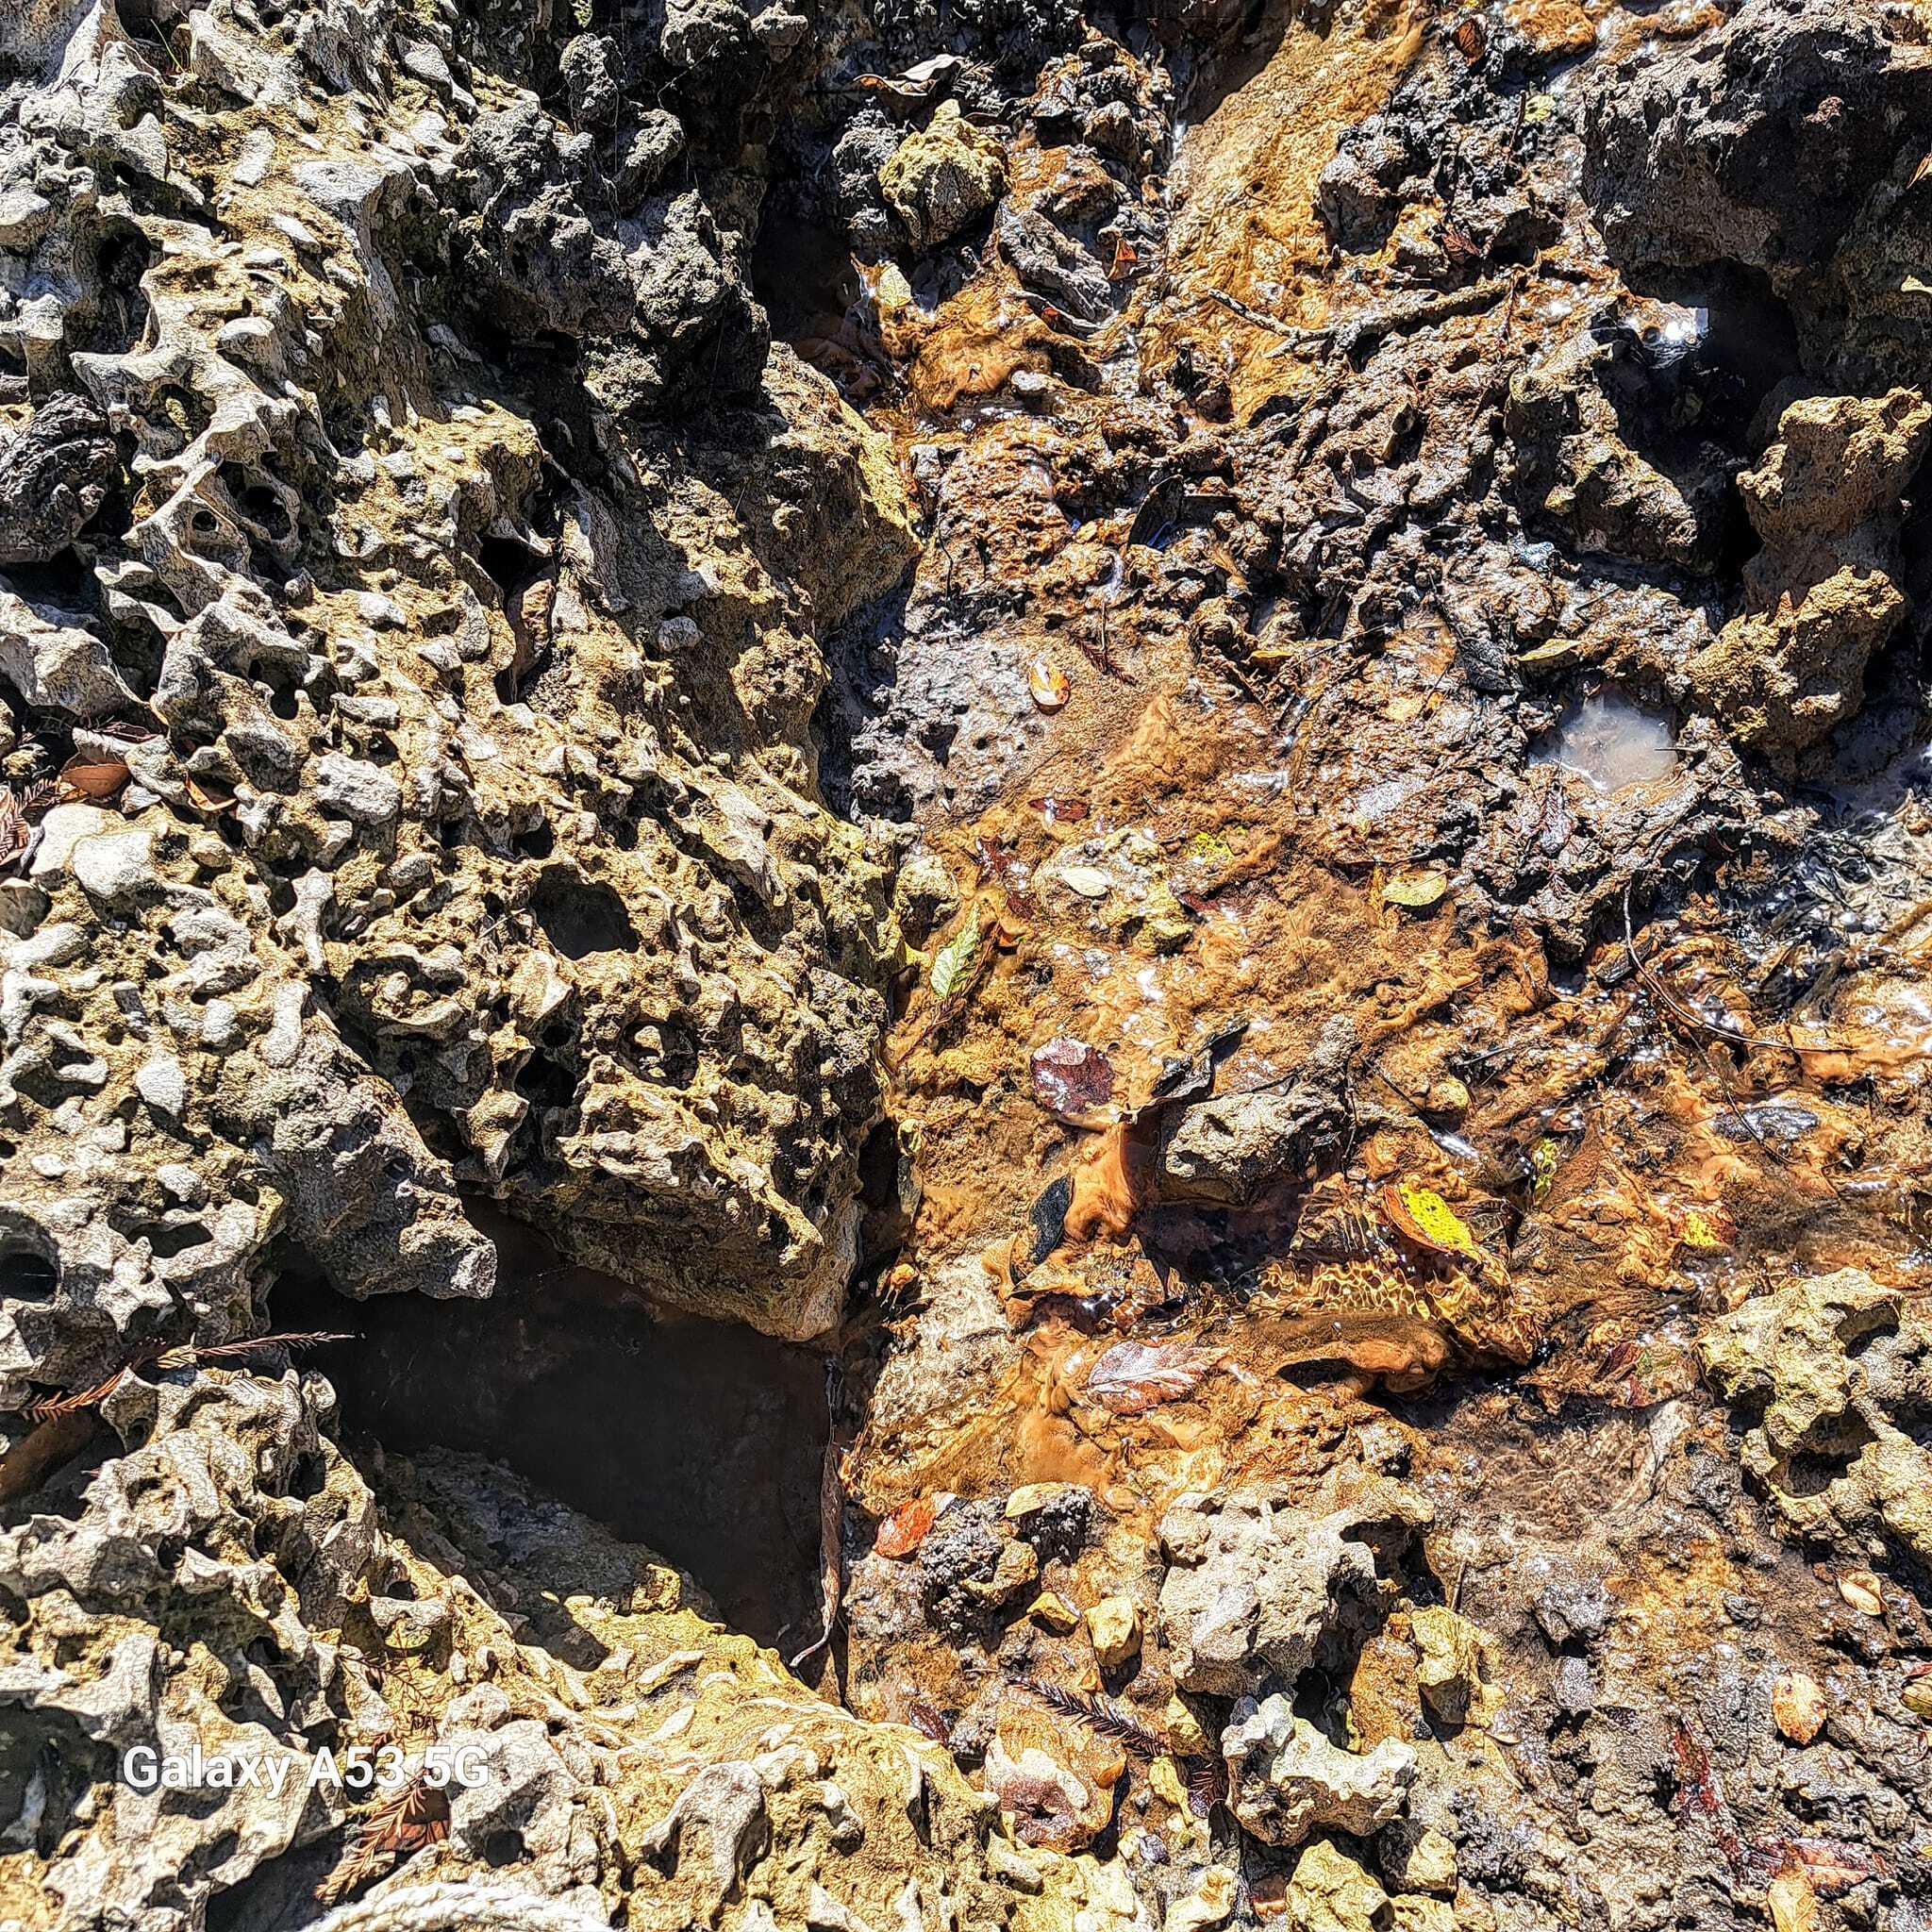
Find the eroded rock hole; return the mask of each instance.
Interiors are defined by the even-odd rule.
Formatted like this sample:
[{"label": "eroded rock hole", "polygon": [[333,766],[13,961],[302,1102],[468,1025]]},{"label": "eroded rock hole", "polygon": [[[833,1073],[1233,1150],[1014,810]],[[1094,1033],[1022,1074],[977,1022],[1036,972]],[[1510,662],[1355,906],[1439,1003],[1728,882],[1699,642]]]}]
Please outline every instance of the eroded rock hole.
[{"label": "eroded rock hole", "polygon": [[401,1455],[436,1445],[488,1457],[693,1575],[711,1595],[729,1626],[791,1651],[816,1638],[819,1498],[827,1416],[823,1357],[742,1328],[655,1315],[612,1277],[558,1259],[535,1235],[491,1215],[501,1258],[498,1292],[488,1303],[455,1302],[395,1294],[350,1308],[320,1281],[287,1274],[273,1290],[270,1305],[277,1326],[355,1329],[360,1340],[332,1351],[325,1370],[341,1397],[343,1433],[353,1455],[373,1441]]},{"label": "eroded rock hole", "polygon": [[822,354],[836,347],[847,312],[862,291],[847,238],[838,229],[818,219],[796,192],[780,192],[761,222],[751,261],[752,287],[770,313],[774,333],[796,345],[818,348]]},{"label": "eroded rock hole", "polygon": [[37,1247],[16,1238],[0,1236],[0,1295],[30,1302],[51,1300],[59,1284],[59,1273],[56,1260]]},{"label": "eroded rock hole", "polygon": [[108,232],[96,258],[97,286],[92,322],[78,346],[91,353],[112,355],[125,354],[140,341],[148,322],[149,305],[141,282],[156,255],[154,245],[137,226],[117,225]]},{"label": "eroded rock hole", "polygon": [[632,950],[638,943],[637,934],[623,902],[611,889],[587,880],[569,867],[554,867],[544,870],[530,898],[529,908],[553,944],[568,958],[580,959],[591,954]]}]

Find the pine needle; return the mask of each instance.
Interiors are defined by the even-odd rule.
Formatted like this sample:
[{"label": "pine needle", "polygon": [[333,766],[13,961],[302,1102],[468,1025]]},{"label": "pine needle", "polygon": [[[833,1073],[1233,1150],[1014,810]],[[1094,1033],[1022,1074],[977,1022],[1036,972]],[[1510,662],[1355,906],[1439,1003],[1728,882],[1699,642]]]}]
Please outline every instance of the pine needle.
[{"label": "pine needle", "polygon": [[44,1398],[26,1405],[18,1412],[31,1422],[42,1423],[93,1407],[112,1393],[129,1371],[124,1367],[92,1388],[62,1396]]},{"label": "pine needle", "polygon": [[149,1346],[100,1382],[88,1389],[58,1396],[42,1398],[21,1407],[17,1413],[37,1424],[94,1407],[113,1393],[125,1376],[150,1367],[167,1370],[236,1360],[248,1360],[275,1352],[290,1352],[358,1339],[351,1333],[326,1331],[271,1333],[250,1340],[209,1345]]},{"label": "pine needle", "polygon": [[260,1337],[205,1347],[192,1345],[165,1353],[159,1359],[163,1367],[197,1365],[234,1359],[249,1359],[265,1353],[304,1351],[308,1348],[357,1340],[353,1333],[330,1331],[303,1331],[266,1334]]},{"label": "pine needle", "polygon": [[1102,1696],[1089,1696],[1030,1678],[1019,1679],[1020,1687],[1065,1716],[1103,1737],[1118,1742],[1136,1755],[1151,1758],[1162,1755],[1167,1748],[1163,1740],[1133,1718],[1117,1704]]},{"label": "pine needle", "polygon": [[336,1904],[375,1874],[385,1856],[405,1856],[448,1838],[449,1810],[446,1793],[426,1784],[420,1773],[403,1788],[378,1805],[359,1822],[343,1861],[316,1889],[316,1898],[325,1905]]}]

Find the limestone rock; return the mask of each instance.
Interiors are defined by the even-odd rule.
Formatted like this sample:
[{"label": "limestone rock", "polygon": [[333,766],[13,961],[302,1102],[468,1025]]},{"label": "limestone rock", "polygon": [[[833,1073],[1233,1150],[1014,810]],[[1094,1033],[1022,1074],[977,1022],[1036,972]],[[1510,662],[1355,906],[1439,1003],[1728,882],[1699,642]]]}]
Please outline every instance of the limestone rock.
[{"label": "limestone rock", "polygon": [[1372,1596],[1378,1588],[1377,1557],[1398,1555],[1413,1531],[1432,1520],[1429,1506],[1419,1493],[1401,1484],[1377,1477],[1330,1488],[1311,1504],[1298,1506],[1265,1491],[1239,1491],[1219,1501],[1205,1495],[1184,1496],[1164,1517],[1159,1533],[1170,1564],[1159,1592],[1158,1618],[1176,1680],[1183,1689],[1234,1697],[1255,1690],[1269,1672],[1291,1681],[1313,1659],[1324,1635],[1346,1615],[1349,1592]]},{"label": "limestone rock", "polygon": [[[448,1840],[378,1869],[405,1885],[458,1880],[509,1862],[525,1893],[608,1918],[618,1897],[650,1932],[707,1922],[727,1890],[784,1924],[826,1908],[885,1925],[909,1880],[958,1900],[962,1924],[988,1932],[1008,1913],[983,1857],[987,1801],[969,1789],[943,1750],[852,1719],[808,1692],[748,1640],[724,1634],[690,1583],[489,1464],[443,1452],[387,1459],[376,1493],[327,1439],[332,1395],[320,1376],[202,1371],[132,1378],[103,1410],[122,1446],[83,1487],[0,1534],[0,1715],[58,1741],[38,1800],[58,1820],[92,1791],[90,1826],[43,1840],[30,1882],[75,1925],[141,1923],[180,1929],[284,1851],[319,1842],[342,1824],[342,1793],[308,1774],[319,1752],[403,1736],[475,1752],[489,1774],[452,1795]],[[113,1773],[112,1758],[134,1742],[185,1751],[192,1740],[239,1761],[287,1752],[293,1769],[284,1787],[139,1792]],[[400,1724],[371,1600],[441,1614],[406,1671],[408,1729]],[[1048,1852],[1032,1854],[1041,1932],[1088,1893],[1089,1880]],[[196,1631],[184,1661],[172,1665],[152,1629],[193,1603]]]},{"label": "limestone rock", "polygon": [[1225,1866],[1210,1866],[1191,1891],[1170,1906],[1162,1923],[1162,1932],[1203,1932],[1226,1921],[1235,1907],[1238,1888],[1236,1874]]},{"label": "limestone rock", "polygon": [[[820,806],[807,743],[825,673],[819,632],[894,581],[916,546],[896,463],[824,379],[765,339],[734,214],[710,185],[643,198],[682,135],[666,109],[629,119],[642,53],[560,30],[551,51],[482,22],[466,58],[446,25],[391,41],[332,5],[308,9],[273,47],[226,9],[196,11],[188,65],[207,96],[209,148],[237,156],[219,222],[158,193],[143,81],[113,35],[83,34],[42,80],[19,82],[25,133],[0,171],[47,205],[11,226],[0,345],[27,367],[36,412],[0,431],[0,567],[72,554],[84,590],[54,602],[58,575],[0,579],[0,675],[32,709],[122,721],[154,877],[137,891],[132,843],[91,846],[6,928],[79,920],[102,943],[8,1022],[14,1064],[105,1065],[104,1121],[159,1046],[182,1071],[175,1125],[53,1191],[88,1203],[138,1185],[145,1166],[188,1157],[218,1200],[274,1184],[337,1269],[351,1249],[410,1256],[335,1283],[482,1290],[492,1259],[456,1194],[492,1198],[658,1299],[803,1339],[833,1324],[857,1255],[857,1152],[878,1109],[882,983],[894,947],[884,846]],[[516,378],[484,377],[463,337],[475,318],[570,344],[595,401],[571,430]],[[92,211],[116,168],[118,278],[101,268]],[[725,58],[698,10],[675,33],[692,75]],[[8,1133],[41,1166],[63,1088]],[[62,1291],[31,1318],[44,1333],[104,1324]],[[106,1050],[84,1056],[50,1044],[51,1007]],[[720,412],[692,439],[654,426],[700,400]],[[158,1041],[126,1029],[110,985],[132,988]],[[528,86],[553,56],[566,77],[553,113]],[[218,948],[189,936],[219,912],[235,932]],[[187,855],[213,811],[234,837]],[[438,1130],[434,1156],[406,1114],[403,1093]],[[325,974],[333,997],[297,1011],[303,985]]]},{"label": "limestone rock", "polygon": [[46,601],[35,606],[13,592],[0,577],[0,675],[29,706],[63,711],[85,720],[110,714],[128,707],[134,697],[103,640],[88,627],[82,616]]},{"label": "limestone rock", "polygon": [[999,143],[963,119],[958,102],[949,100],[941,104],[925,129],[907,135],[879,171],[878,181],[888,202],[904,225],[915,250],[924,252],[948,241],[991,208],[1006,187],[1006,161]]},{"label": "limestone rock", "polygon": [[1745,571],[1747,609],[1688,666],[1691,688],[1739,741],[1787,763],[1856,711],[1863,701],[1865,668],[1904,620],[1907,601],[1899,584],[1901,500],[1932,441],[1932,406],[1916,391],[1896,390],[1882,397],[1815,397],[1793,403],[1785,411],[1762,466],[1740,478],[1754,525],[1766,547]]},{"label": "limestone rock", "polygon": [[1029,1605],[1026,1613],[1033,1621],[1060,1635],[1067,1635],[1079,1626],[1082,1614],[1058,1591],[1044,1591]]},{"label": "limestone rock", "polygon": [[1126,1767],[1121,1747],[1077,1725],[1068,1725],[1025,1697],[1005,1701],[985,1757],[984,1784],[1007,1815],[1011,1832],[1023,1844],[1065,1852],[1084,1848],[1104,1829],[1112,1815],[1114,1788]]},{"label": "limestone rock", "polygon": [[1306,1720],[1295,1716],[1291,1699],[1276,1693],[1257,1706],[1243,1700],[1223,1736],[1221,1748],[1228,1765],[1230,1807],[1244,1828],[1269,1843],[1293,1846],[1318,1828],[1334,1828],[1361,1838],[1398,1816],[1417,1770],[1414,1752],[1400,1740],[1385,1740],[1365,1755],[1340,1749]]},{"label": "limestone rock", "polygon": [[1887,1536],[1932,1561],[1932,1453],[1897,1419],[1920,1414],[1932,1391],[1932,1330],[1906,1298],[1853,1269],[1754,1297],[1701,1337],[1698,1350],[1706,1372],[1727,1399],[1749,1409],[1741,1444],[1744,1466],[1764,1487],[1774,1506],[1793,1529],[1859,1557],[1881,1548]]},{"label": "limestone rock", "polygon": [[1141,1644],[1141,1607],[1132,1597],[1115,1594],[1105,1597],[1086,1609],[1085,1620],[1095,1655],[1103,1668],[1110,1670],[1122,1668],[1140,1652]]},{"label": "limestone rock", "polygon": [[1421,1831],[1403,1850],[1399,1870],[1403,1885],[1412,1890],[1429,1893],[1453,1894],[1457,1883],[1458,1868],[1455,1843],[1441,1831],[1431,1825]]},{"label": "limestone rock", "polygon": [[1380,1885],[1359,1865],[1324,1840],[1310,1846],[1297,1861],[1286,1893],[1287,1923],[1293,1932],[1374,1932],[1390,1900]]},{"label": "limestone rock", "polygon": [[1731,468],[1717,449],[1703,465],[1676,464],[1669,475],[1632,444],[1630,424],[1643,419],[1644,375],[1628,338],[1586,336],[1558,341],[1511,376],[1506,419],[1517,454],[1517,482],[1528,513],[1556,521],[1585,552],[1637,558],[1701,574],[1712,571],[1720,561],[1735,513]]},{"label": "limestone rock", "polygon": [[1410,1631],[1419,1655],[1417,1680],[1424,1702],[1439,1720],[1449,1724],[1486,1722],[1500,1699],[1491,1678],[1491,1643],[1480,1627],[1442,1605],[1431,1605],[1415,1609],[1409,1616]]},{"label": "limestone rock", "polygon": [[1446,1899],[1402,1893],[1391,1899],[1391,1924],[1394,1932],[1456,1932],[1458,1922],[1453,1903]]}]

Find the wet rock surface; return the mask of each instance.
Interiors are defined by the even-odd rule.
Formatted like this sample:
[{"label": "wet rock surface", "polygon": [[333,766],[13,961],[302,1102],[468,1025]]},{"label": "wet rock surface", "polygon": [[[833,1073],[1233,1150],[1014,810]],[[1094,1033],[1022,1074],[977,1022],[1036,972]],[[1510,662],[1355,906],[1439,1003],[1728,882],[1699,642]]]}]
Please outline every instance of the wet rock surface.
[{"label": "wet rock surface", "polygon": [[[42,1928],[538,1925],[964,1932],[1523,1932],[1555,1926],[1923,1932],[1928,1863],[1927,900],[1927,16],[1901,0],[1277,0],[1107,14],[1072,6],[543,8],[36,0],[0,36],[0,1922]],[[291,1767],[283,1782],[136,1789],[120,1754],[142,1744]],[[364,1795],[311,1774],[350,1748],[393,1753],[401,1786]],[[463,1749],[478,1781],[434,1786],[430,1754]]]}]

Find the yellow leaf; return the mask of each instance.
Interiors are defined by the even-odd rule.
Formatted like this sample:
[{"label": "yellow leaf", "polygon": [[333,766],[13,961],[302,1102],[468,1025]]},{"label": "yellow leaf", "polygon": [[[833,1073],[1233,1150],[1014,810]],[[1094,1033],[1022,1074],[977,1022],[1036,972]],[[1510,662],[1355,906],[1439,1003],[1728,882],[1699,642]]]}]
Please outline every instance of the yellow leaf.
[{"label": "yellow leaf", "polygon": [[1440,903],[1448,891],[1448,881],[1441,874],[1428,872],[1396,875],[1385,885],[1382,896],[1386,902],[1406,909],[1427,910]]},{"label": "yellow leaf", "polygon": [[1483,1257],[1472,1232],[1442,1197],[1434,1191],[1413,1182],[1391,1183],[1382,1189],[1380,1198],[1384,1212],[1398,1231],[1419,1245],[1444,1254],[1457,1254],[1479,1263]]},{"label": "yellow leaf", "polygon": [[1699,1252],[1711,1253],[1721,1252],[1732,1245],[1726,1220],[1721,1209],[1692,1208],[1684,1212],[1679,1241],[1685,1248]]},{"label": "yellow leaf", "polygon": [[1533,1180],[1533,1199],[1540,1200],[1548,1193],[1562,1155],[1561,1143],[1547,1135],[1537,1142],[1530,1153]]},{"label": "yellow leaf", "polygon": [[1578,655],[1579,647],[1575,640],[1559,639],[1534,647],[1527,651],[1518,654],[1517,662],[1525,667],[1547,668],[1567,664],[1574,660]]}]

